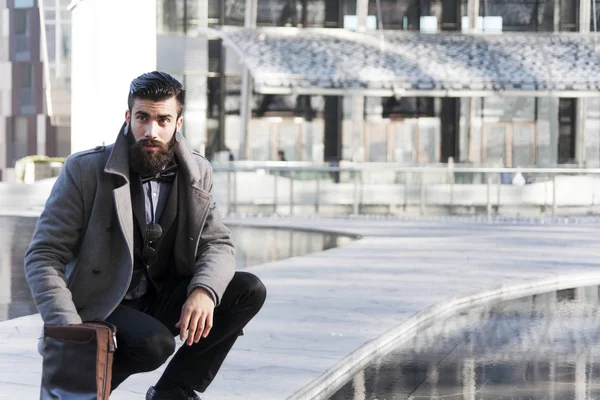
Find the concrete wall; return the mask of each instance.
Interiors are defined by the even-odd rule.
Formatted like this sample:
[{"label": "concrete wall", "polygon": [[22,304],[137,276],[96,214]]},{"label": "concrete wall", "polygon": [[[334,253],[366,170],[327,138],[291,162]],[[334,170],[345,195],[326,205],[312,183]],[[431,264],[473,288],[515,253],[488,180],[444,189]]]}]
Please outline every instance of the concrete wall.
[{"label": "concrete wall", "polygon": [[129,86],[131,80],[143,73],[156,70],[156,10],[155,3],[144,0],[86,0],[79,3],[72,11],[72,135],[71,148],[72,152],[84,150],[98,145],[113,143],[123,122],[126,109]]}]

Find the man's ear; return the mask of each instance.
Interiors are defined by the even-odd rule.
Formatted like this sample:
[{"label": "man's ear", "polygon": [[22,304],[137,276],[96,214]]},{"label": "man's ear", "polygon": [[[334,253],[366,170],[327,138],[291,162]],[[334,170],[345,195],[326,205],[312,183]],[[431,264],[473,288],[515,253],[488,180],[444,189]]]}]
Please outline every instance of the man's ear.
[{"label": "man's ear", "polygon": [[177,129],[175,130],[180,131],[183,123],[183,118],[181,115],[178,119],[176,124],[177,128]]},{"label": "man's ear", "polygon": [[130,119],[131,115],[129,110],[126,110],[125,115],[125,126],[123,131],[124,135],[127,135],[129,131],[129,129]]}]

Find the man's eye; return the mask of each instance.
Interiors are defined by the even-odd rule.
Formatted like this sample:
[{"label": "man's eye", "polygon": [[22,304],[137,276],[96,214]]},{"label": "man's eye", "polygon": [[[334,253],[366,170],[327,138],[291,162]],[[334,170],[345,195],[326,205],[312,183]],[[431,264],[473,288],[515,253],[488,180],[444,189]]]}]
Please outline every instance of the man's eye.
[{"label": "man's eye", "polygon": [[163,123],[168,123],[170,120],[167,118],[163,118],[165,119],[161,119],[160,122]]},{"label": "man's eye", "polygon": [[138,116],[137,119],[141,121],[145,121],[146,119],[146,117],[142,116]]}]

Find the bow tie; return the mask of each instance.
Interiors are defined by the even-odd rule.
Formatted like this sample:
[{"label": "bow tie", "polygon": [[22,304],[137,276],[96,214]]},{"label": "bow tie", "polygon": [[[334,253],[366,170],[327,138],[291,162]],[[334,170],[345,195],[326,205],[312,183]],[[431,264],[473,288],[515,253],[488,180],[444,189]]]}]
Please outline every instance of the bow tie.
[{"label": "bow tie", "polygon": [[150,181],[155,180],[161,182],[171,182],[175,179],[177,172],[177,164],[172,164],[162,170],[155,175],[150,177],[146,177],[141,179],[142,184],[146,183]]}]

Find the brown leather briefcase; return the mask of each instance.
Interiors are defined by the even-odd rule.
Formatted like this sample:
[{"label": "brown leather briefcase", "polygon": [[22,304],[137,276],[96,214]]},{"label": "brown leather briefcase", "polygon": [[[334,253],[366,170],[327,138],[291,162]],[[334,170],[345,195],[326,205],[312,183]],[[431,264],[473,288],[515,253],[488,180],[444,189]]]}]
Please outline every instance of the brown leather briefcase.
[{"label": "brown leather briefcase", "polygon": [[79,325],[59,326],[44,325],[43,364],[40,400],[108,400],[111,390],[112,364],[114,352],[116,348],[116,326],[103,321],[85,322]]}]

